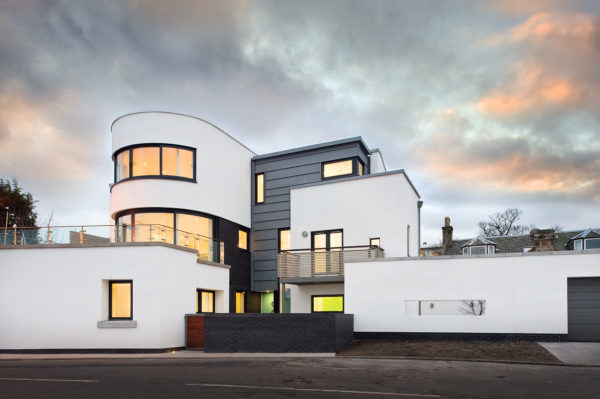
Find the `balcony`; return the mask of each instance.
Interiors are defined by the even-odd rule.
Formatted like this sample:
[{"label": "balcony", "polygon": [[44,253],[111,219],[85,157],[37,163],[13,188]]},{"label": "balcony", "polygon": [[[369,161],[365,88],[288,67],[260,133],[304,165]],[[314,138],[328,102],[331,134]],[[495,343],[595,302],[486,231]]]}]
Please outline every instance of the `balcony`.
[{"label": "balcony", "polygon": [[216,239],[158,224],[136,224],[134,228],[130,226],[100,225],[72,226],[22,227],[0,228],[0,248],[36,245],[107,246],[114,244],[125,245],[135,243],[163,243],[196,250],[198,255],[198,259],[218,263],[224,263],[224,243]]},{"label": "balcony", "polygon": [[384,257],[384,250],[377,246],[348,246],[342,247],[331,248],[327,250],[321,249],[302,249],[282,251],[278,256],[278,277],[281,279],[292,279],[310,281],[311,279],[320,280],[331,279],[333,278],[341,281],[340,277],[344,276],[344,263],[349,263],[360,260]]}]

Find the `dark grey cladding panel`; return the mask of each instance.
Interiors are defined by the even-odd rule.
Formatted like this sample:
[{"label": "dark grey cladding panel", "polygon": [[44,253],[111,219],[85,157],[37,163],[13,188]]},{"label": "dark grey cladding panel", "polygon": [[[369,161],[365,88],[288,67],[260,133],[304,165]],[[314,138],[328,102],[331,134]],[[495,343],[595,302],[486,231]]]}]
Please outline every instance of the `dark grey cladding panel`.
[{"label": "dark grey cladding panel", "polygon": [[262,261],[259,260],[255,261],[255,266],[254,270],[257,271],[269,271],[276,270],[277,268],[277,262],[273,260],[266,260]]},{"label": "dark grey cladding panel", "polygon": [[290,217],[290,213],[289,209],[284,211],[277,211],[265,213],[255,213],[255,217],[254,218],[255,222],[261,222],[281,220],[283,219],[288,221]]},{"label": "dark grey cladding panel", "polygon": [[273,221],[257,222],[253,222],[253,231],[261,231],[265,230],[274,229],[276,230],[280,228],[287,228],[291,225],[290,224],[289,218],[285,219],[277,220]]},{"label": "dark grey cladding panel", "polygon": [[253,160],[252,164],[253,173],[264,173],[265,179],[265,204],[258,204],[252,203],[252,229],[253,267],[252,286],[254,290],[277,289],[277,272],[278,228],[290,228],[290,187],[298,185],[321,182],[321,164],[325,162],[357,157],[362,160],[367,167],[365,172],[368,172],[369,158],[358,140],[329,146]]},{"label": "dark grey cladding panel", "polygon": [[[321,180],[321,176],[320,171],[319,173],[315,173],[299,175],[294,176],[280,179],[270,180],[267,176],[265,179],[266,195],[267,199],[265,200],[268,204],[269,190],[274,189],[287,187],[289,191],[289,187],[299,185],[317,182]],[[265,175],[268,176],[268,173]]]},{"label": "dark grey cladding panel", "polygon": [[254,251],[268,250],[272,250],[273,246],[277,246],[279,244],[278,243],[277,239],[268,239],[266,240],[255,240],[252,249]]},{"label": "dark grey cladding panel", "polygon": [[272,180],[306,174],[317,173],[321,173],[321,168],[320,161],[316,163],[300,166],[294,166],[285,169],[268,171],[268,179]]},{"label": "dark grey cladding panel", "polygon": [[313,152],[305,152],[295,155],[287,155],[266,159],[254,160],[256,169],[255,173],[267,172],[312,164],[318,164],[322,162],[335,160],[359,156],[365,161],[367,157],[359,147],[351,143],[341,147],[337,147],[333,149],[323,149]]},{"label": "dark grey cladding panel", "polygon": [[254,251],[254,255],[253,259],[256,261],[267,261],[265,260],[271,261],[276,263],[277,254],[277,250],[275,246],[275,249],[271,249],[265,250],[267,249],[258,250]]},{"label": "dark grey cladding panel", "polygon": [[[269,198],[269,203],[286,202],[288,202],[289,204],[290,198],[289,190],[288,189],[288,194],[276,195],[270,195]],[[276,191],[276,190],[271,190],[271,192]],[[277,190],[281,190],[282,189],[277,189]]]},{"label": "dark grey cladding panel", "polygon": [[266,213],[270,212],[283,211],[289,211],[290,209],[290,204],[289,199],[288,201],[272,203],[262,204],[255,207],[255,214]]}]

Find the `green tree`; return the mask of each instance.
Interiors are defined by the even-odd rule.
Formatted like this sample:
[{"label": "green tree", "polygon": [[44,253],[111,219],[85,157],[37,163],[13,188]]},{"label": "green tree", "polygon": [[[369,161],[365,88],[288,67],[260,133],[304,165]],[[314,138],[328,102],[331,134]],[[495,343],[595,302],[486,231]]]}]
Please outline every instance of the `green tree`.
[{"label": "green tree", "polygon": [[[4,228],[7,224],[10,228],[14,223],[19,227],[32,227],[36,226],[38,214],[35,211],[35,203],[37,202],[30,193],[24,192],[14,177],[11,182],[0,178],[0,227]],[[8,223],[7,222],[7,212],[8,214]]]}]

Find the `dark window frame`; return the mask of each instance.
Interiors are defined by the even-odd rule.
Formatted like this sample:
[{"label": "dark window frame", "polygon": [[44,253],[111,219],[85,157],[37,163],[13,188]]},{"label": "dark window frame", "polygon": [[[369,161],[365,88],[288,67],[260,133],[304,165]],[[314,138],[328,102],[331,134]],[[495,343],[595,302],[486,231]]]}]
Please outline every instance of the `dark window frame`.
[{"label": "dark window frame", "polygon": [[[265,197],[266,189],[265,184],[266,186],[265,173],[263,172],[259,173],[255,173],[254,180],[255,195],[254,196],[255,204],[257,205],[266,203],[265,202]],[[260,203],[258,200],[258,178],[259,176],[263,176],[262,196],[262,200]]]},{"label": "dark window frame", "polygon": [[[281,247],[281,232],[284,231],[290,231],[290,240],[291,238],[291,231],[290,227],[285,227],[287,228],[279,228],[278,231],[278,253],[280,253],[282,252]],[[290,241],[290,245],[291,247],[291,243]]]},{"label": "dark window frame", "polygon": [[[215,291],[211,290],[199,289],[197,289],[197,307],[198,311],[197,314],[206,313],[216,313],[215,303],[216,295]],[[203,310],[201,304],[202,306],[202,294],[203,292],[212,293],[212,306],[213,310],[212,312],[204,311]]]},{"label": "dark window frame", "polygon": [[[344,229],[340,228],[338,229],[324,230],[311,232],[311,250],[313,251],[316,249],[322,249],[329,250],[332,248],[330,244],[330,237],[331,233],[335,233],[339,232],[342,233],[342,246],[340,247],[332,247],[335,248],[343,248],[344,244],[344,237],[343,230]],[[327,234],[326,239],[326,247],[324,248],[315,248],[314,243],[314,236],[318,234],[323,234],[323,233]]]},{"label": "dark window frame", "polygon": [[[114,152],[113,157],[114,172],[113,175],[113,186],[119,183],[126,181],[140,179],[165,179],[183,181],[197,183],[197,153],[196,148],[187,146],[162,143],[146,143],[142,144],[137,144],[124,147]],[[193,177],[191,178],[179,176],[167,175],[163,175],[162,167],[163,165],[163,148],[174,148],[192,151],[193,159]],[[159,147],[159,175],[150,175],[132,176],[133,158],[133,149],[140,148],[154,148]],[[117,156],[125,151],[129,151],[129,166],[128,168],[129,176],[117,181]]]},{"label": "dark window frame", "polygon": [[[238,226],[238,235],[237,244],[238,242],[237,248],[242,251],[245,252],[249,252],[250,250],[250,230],[244,227]],[[240,231],[244,231],[246,234],[246,248],[243,248],[239,247],[239,233]]]},{"label": "dark window frame", "polygon": [[[108,320],[133,320],[133,280],[109,280],[108,283]],[[122,284],[126,283],[130,284],[130,317],[112,317],[112,285],[116,283],[117,284]]]},{"label": "dark window frame", "polygon": [[[365,164],[356,156],[354,157],[345,158],[334,160],[321,162],[321,180],[328,180],[341,178],[353,176],[359,176],[358,171],[359,173],[358,166],[359,163],[363,165],[363,175],[367,174],[366,173]],[[352,172],[347,174],[325,177],[324,174],[325,165],[340,162],[347,161],[352,160]]]},{"label": "dark window frame", "polygon": [[[326,294],[322,295],[316,294],[318,295],[311,295],[311,313],[341,313],[343,314],[345,310],[345,301],[344,294]],[[323,298],[326,297],[341,297],[342,299],[342,311],[322,311],[316,312],[314,309],[314,298]]]}]

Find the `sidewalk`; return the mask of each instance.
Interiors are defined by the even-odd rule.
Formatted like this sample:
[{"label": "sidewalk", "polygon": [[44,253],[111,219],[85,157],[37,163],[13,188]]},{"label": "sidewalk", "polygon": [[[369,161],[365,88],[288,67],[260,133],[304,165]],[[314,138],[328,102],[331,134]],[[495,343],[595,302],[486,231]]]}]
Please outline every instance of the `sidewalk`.
[{"label": "sidewalk", "polygon": [[600,366],[600,342],[558,342],[544,343],[540,342],[539,344],[541,345],[561,361],[566,364],[575,365],[587,365]]},{"label": "sidewalk", "polygon": [[158,353],[124,353],[120,354],[108,353],[84,353],[78,354],[74,353],[64,354],[39,354],[17,353],[0,353],[0,360],[56,360],[67,359],[71,360],[76,359],[191,359],[214,358],[318,358],[335,357],[335,353],[207,353],[202,351],[188,350],[181,350],[172,352]]}]

